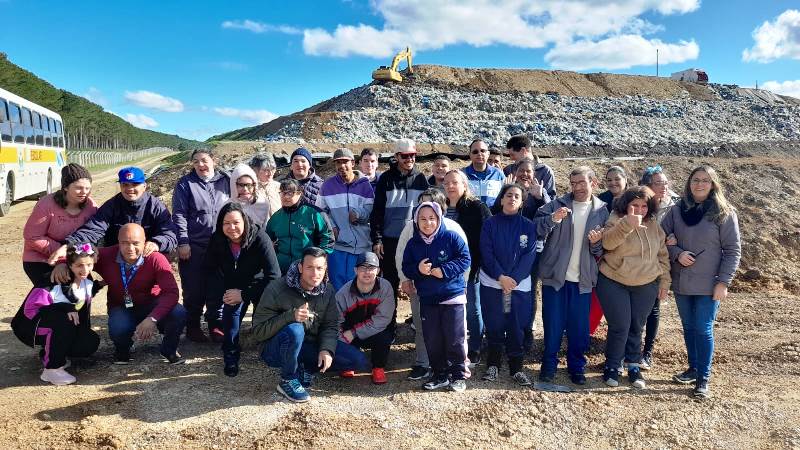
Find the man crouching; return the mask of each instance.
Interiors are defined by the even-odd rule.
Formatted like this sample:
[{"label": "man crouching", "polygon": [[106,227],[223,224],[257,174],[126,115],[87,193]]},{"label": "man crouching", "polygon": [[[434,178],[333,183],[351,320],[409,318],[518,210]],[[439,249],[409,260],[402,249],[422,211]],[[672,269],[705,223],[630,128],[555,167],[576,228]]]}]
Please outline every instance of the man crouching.
[{"label": "man crouching", "polygon": [[258,341],[264,341],[261,357],[269,367],[281,368],[281,380],[276,389],[289,400],[295,402],[306,402],[310,398],[305,388],[310,387],[315,372],[355,370],[363,370],[366,366],[366,357],[359,349],[338,340],[338,314],[333,287],[327,282],[327,261],[325,251],[314,246],[304,249],[301,259],[292,263],[284,277],[273,281],[265,288],[253,318],[253,334]]}]

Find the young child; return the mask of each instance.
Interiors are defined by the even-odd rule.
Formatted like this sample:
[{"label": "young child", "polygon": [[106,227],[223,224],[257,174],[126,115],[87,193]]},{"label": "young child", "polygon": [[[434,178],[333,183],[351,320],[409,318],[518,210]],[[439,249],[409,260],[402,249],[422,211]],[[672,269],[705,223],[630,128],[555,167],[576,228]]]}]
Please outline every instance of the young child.
[{"label": "young child", "polygon": [[90,276],[97,259],[97,250],[92,244],[87,243],[74,246],[70,245],[67,250],[66,261],[71,277],[70,283],[57,284],[44,288],[35,288],[30,291],[11,323],[15,335],[24,343],[32,347],[41,345],[40,355],[44,366],[40,379],[55,385],[65,385],[74,383],[77,379],[65,370],[68,366],[67,357],[88,357],[98,349],[100,338],[90,327],[90,308],[91,300],[104,285],[102,282],[94,282]]}]

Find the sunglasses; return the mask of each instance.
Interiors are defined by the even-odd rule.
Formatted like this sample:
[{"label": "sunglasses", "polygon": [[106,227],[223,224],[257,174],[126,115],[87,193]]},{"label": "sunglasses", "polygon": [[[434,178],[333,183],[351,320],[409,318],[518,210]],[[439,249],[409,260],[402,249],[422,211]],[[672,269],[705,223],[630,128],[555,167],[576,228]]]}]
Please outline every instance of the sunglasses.
[{"label": "sunglasses", "polygon": [[403,154],[402,153],[398,156],[402,159],[415,159],[416,155],[416,154],[413,153]]}]

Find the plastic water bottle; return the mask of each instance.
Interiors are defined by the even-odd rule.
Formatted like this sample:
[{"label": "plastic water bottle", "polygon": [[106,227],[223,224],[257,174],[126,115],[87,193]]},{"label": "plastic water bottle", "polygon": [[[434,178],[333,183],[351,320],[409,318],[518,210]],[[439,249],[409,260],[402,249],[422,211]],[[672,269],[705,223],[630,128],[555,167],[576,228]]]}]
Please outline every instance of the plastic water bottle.
[{"label": "plastic water bottle", "polygon": [[506,315],[507,314],[511,312],[511,301],[512,293],[510,292],[508,293],[504,293],[503,296],[503,311]]}]

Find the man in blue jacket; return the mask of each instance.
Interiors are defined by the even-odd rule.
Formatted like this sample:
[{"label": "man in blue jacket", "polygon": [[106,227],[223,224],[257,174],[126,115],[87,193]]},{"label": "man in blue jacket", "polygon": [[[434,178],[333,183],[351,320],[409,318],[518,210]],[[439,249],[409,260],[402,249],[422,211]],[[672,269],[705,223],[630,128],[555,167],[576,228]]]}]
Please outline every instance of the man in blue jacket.
[{"label": "man in blue jacket", "polygon": [[506,178],[502,171],[488,164],[489,156],[489,151],[487,143],[481,139],[476,139],[469,145],[469,155],[471,164],[463,170],[466,175],[469,182],[470,189],[475,196],[479,197],[482,202],[491,208],[495,202],[496,198],[505,182]]}]

